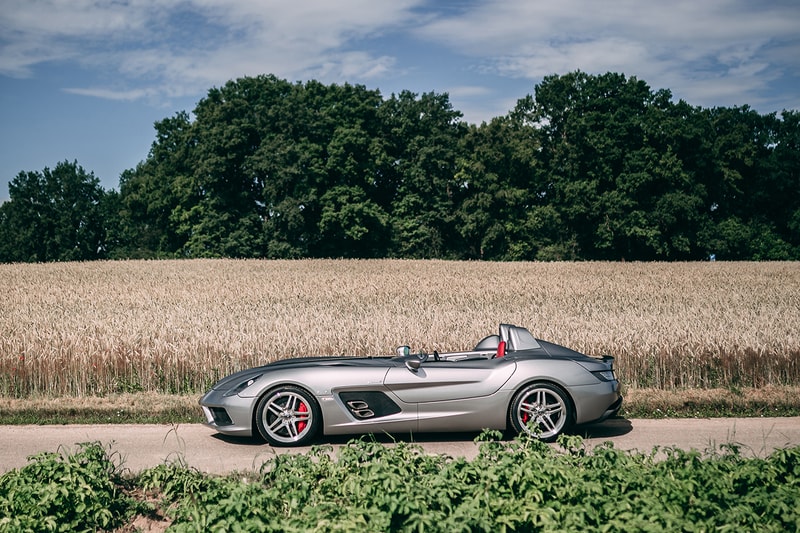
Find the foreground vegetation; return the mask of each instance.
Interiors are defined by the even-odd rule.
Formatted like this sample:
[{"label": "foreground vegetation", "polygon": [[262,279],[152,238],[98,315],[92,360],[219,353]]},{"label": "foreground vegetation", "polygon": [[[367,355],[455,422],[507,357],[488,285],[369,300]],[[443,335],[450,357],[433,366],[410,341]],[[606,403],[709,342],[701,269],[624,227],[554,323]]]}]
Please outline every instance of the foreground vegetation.
[{"label": "foreground vegetation", "polygon": [[26,467],[0,475],[0,531],[82,531],[151,528],[179,531],[610,531],[791,531],[800,527],[800,510],[796,505],[800,482],[800,448],[780,449],[765,457],[745,457],[734,444],[703,452],[664,448],[645,453],[621,451],[609,443],[587,450],[579,437],[562,437],[556,447],[525,438],[502,442],[494,431],[482,434],[480,452],[474,460],[427,454],[417,445],[400,442],[390,447],[366,440],[352,441],[334,454],[329,447],[316,447],[307,455],[285,453],[265,462],[259,472],[242,472],[222,477],[206,475],[178,461],[131,475],[100,443],[87,443],[71,453],[43,453],[32,457]]}]

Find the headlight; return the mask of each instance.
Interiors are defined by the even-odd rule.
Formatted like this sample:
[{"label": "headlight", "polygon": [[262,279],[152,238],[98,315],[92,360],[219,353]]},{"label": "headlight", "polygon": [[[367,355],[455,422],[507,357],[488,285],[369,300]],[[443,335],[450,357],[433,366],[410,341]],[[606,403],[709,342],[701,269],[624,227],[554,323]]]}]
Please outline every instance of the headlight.
[{"label": "headlight", "polygon": [[225,397],[237,395],[241,392],[254,384],[262,375],[258,375],[248,379],[225,393],[224,394]]}]

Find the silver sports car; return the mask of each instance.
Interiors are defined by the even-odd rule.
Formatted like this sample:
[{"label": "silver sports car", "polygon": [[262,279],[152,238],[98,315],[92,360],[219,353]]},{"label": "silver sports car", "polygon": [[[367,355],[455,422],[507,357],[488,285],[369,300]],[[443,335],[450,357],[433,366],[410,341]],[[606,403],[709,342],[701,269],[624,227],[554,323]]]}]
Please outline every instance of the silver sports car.
[{"label": "silver sports car", "polygon": [[398,347],[396,356],[374,357],[309,357],[284,360],[235,373],[219,381],[200,400],[208,426],[223,434],[243,436],[259,435],[275,446],[306,445],[320,435],[473,431],[485,429],[511,430],[516,433],[525,432],[550,442],[572,425],[604,420],[619,410],[622,400],[613,367],[613,357],[593,358],[556,344],[534,338],[526,328],[501,323],[498,334],[485,337],[471,351],[427,354],[413,354],[408,346]]}]

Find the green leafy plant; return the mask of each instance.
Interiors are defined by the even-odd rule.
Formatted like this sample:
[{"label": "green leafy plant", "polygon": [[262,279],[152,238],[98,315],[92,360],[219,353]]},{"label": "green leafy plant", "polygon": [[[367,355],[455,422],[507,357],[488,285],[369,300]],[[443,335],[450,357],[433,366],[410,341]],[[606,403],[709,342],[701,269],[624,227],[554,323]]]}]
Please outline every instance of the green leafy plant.
[{"label": "green leafy plant", "polygon": [[330,446],[314,446],[308,454],[280,454],[265,462],[259,471],[217,476],[204,474],[181,461],[160,465],[123,480],[107,451],[96,443],[82,445],[73,455],[45,453],[32,457],[27,467],[4,474],[0,480],[0,531],[87,531],[132,528],[133,514],[164,517],[169,531],[284,531],[288,532],[399,531],[692,531],[793,531],[800,527],[800,511],[795,503],[800,489],[800,447],[781,449],[765,457],[746,456],[738,445],[730,444],[702,451],[660,447],[646,453],[621,450],[606,442],[589,450],[579,436],[562,436],[554,446],[526,436],[504,441],[498,431],[486,431],[476,439],[480,451],[474,460],[427,454],[421,446],[406,442],[381,443],[367,437],[351,441],[335,452]]},{"label": "green leafy plant", "polygon": [[72,453],[43,452],[31,457],[28,465],[18,470],[13,470],[0,477],[0,531],[84,531],[109,530],[121,525],[136,507],[136,503],[123,492],[123,481],[119,473],[119,468],[106,449],[98,443],[85,443],[79,445],[77,450]]},{"label": "green leafy plant", "polygon": [[579,436],[563,436],[554,447],[527,436],[503,442],[496,432],[486,432],[478,438],[481,453],[473,460],[426,454],[420,446],[403,442],[387,445],[366,439],[355,440],[340,449],[335,459],[329,447],[317,447],[307,455],[282,454],[264,463],[259,480],[241,480],[237,476],[196,478],[202,474],[183,469],[157,469],[170,475],[160,481],[177,531],[224,529],[303,531],[495,531],[574,530],[588,531],[749,529],[776,531],[796,528],[800,515],[794,504],[800,482],[800,448],[781,450],[766,458],[745,458],[734,444],[703,452],[667,448],[645,453],[620,451],[608,443],[588,451]]}]

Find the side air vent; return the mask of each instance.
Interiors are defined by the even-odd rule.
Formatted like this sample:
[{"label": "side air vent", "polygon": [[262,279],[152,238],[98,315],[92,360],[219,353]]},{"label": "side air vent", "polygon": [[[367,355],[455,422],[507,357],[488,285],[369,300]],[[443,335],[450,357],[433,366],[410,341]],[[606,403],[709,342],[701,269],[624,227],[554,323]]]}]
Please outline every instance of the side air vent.
[{"label": "side air vent", "polygon": [[401,408],[394,403],[387,395],[382,392],[376,391],[355,391],[353,392],[343,392],[339,393],[339,397],[352,415],[357,419],[361,420],[365,420],[392,415],[400,412]]}]

